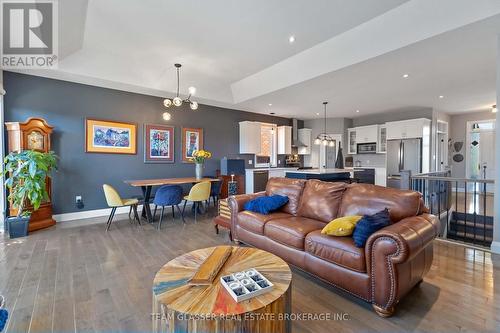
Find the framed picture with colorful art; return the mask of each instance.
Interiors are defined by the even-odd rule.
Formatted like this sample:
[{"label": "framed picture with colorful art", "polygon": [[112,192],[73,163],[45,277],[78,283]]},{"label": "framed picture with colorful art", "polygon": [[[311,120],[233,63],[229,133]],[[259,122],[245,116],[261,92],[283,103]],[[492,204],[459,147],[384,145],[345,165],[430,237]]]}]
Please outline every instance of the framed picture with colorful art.
[{"label": "framed picture with colorful art", "polygon": [[86,119],[86,140],[85,151],[89,153],[103,153],[126,154],[137,154],[137,125],[133,123],[111,121],[91,119]]},{"label": "framed picture with colorful art", "polygon": [[144,163],[174,163],[174,127],[172,126],[145,124],[144,127]]},{"label": "framed picture with colorful art", "polygon": [[192,153],[197,150],[203,149],[203,129],[199,128],[182,128],[182,161],[185,163],[194,163],[190,160],[192,157]]}]

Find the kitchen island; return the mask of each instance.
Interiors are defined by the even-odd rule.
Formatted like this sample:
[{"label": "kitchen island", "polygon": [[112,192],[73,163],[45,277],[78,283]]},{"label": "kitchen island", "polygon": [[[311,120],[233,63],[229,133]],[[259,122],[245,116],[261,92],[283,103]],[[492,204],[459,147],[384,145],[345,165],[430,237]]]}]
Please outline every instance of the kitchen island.
[{"label": "kitchen island", "polygon": [[286,173],[286,178],[303,179],[316,179],[324,181],[346,181],[352,178],[353,168],[342,169],[338,169],[332,168],[330,169],[307,169],[288,171]]}]

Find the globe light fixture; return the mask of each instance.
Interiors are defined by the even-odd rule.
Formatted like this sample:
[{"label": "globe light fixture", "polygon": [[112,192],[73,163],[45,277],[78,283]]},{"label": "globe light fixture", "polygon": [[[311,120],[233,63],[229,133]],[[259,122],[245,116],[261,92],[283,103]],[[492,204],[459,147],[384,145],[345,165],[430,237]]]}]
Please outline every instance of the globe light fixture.
[{"label": "globe light fixture", "polygon": [[[198,102],[191,101],[191,97],[196,93],[196,88],[191,85],[188,89],[188,97],[184,100],[180,97],[179,93],[180,83],[180,72],[181,64],[174,64],[177,74],[177,87],[176,96],[172,99],[168,98],[164,99],[163,104],[167,109],[172,106],[180,107],[184,103],[189,103],[191,110],[197,110],[199,106]],[[169,113],[169,121],[171,117]],[[166,120],[168,119],[163,118]]]},{"label": "globe light fixture", "polygon": [[315,139],[314,142],[315,145],[319,145],[323,144],[325,146],[335,147],[335,139],[333,139],[329,134],[328,136],[326,128],[327,120],[326,115],[328,102],[324,101],[326,102],[323,102],[324,108],[324,132],[319,134]]},{"label": "globe light fixture", "polygon": [[163,114],[163,118],[166,122],[167,121],[171,120],[171,114],[168,112],[164,112]]}]

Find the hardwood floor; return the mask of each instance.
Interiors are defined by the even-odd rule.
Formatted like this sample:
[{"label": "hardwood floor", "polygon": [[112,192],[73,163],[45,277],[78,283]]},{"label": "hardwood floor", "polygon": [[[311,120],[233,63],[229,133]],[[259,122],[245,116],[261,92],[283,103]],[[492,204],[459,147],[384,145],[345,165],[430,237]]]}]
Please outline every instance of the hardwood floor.
[{"label": "hardwood floor", "polygon": [[[160,233],[152,225],[132,226],[125,216],[117,216],[118,223],[114,224],[109,232],[105,233],[105,218],[62,223],[52,228],[36,232],[24,239],[10,240],[0,234],[0,293],[6,297],[6,305],[11,314],[7,332],[151,331],[151,290],[153,277],[159,268],[169,260],[187,251],[229,242],[226,231],[216,235],[208,217],[199,220],[196,225],[190,217],[185,225],[167,218]],[[335,315],[346,314],[345,320],[302,320],[293,322],[293,332],[457,332],[500,331],[500,258],[484,252],[436,241],[434,262],[430,272],[422,284],[411,292],[399,305],[394,317],[388,319],[378,318],[369,305],[318,281],[299,271],[293,270],[292,304],[294,313],[327,313]]]}]

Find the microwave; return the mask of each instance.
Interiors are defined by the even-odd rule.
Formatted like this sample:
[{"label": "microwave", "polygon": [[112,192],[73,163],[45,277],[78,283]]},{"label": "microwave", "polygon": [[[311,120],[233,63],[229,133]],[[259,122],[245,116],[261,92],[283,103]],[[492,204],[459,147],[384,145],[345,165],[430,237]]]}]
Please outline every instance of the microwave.
[{"label": "microwave", "polygon": [[269,168],[270,166],[270,156],[259,155],[255,155],[255,168]]},{"label": "microwave", "polygon": [[361,144],[357,144],[357,154],[375,154],[377,151],[377,144],[375,143],[359,143]]}]

